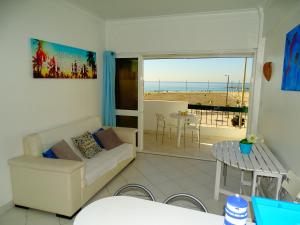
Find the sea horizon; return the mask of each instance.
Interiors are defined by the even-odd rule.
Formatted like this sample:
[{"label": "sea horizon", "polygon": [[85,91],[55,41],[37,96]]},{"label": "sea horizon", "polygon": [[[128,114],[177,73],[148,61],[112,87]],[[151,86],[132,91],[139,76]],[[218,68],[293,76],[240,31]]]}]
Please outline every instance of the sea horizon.
[{"label": "sea horizon", "polygon": [[[178,81],[144,81],[144,92],[226,92],[227,90],[227,82],[192,82],[186,81],[188,82]],[[228,91],[231,92],[237,92],[242,91],[242,83],[236,82],[230,82],[228,85]],[[245,83],[245,91],[249,90],[250,83]]]}]

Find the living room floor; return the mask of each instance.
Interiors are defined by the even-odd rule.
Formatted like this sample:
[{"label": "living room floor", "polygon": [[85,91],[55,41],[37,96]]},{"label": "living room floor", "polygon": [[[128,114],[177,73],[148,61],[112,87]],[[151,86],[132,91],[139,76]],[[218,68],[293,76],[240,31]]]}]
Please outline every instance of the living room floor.
[{"label": "living room floor", "polygon": [[[157,155],[142,153],[138,153],[136,159],[91,199],[87,204],[104,197],[111,196],[122,186],[129,183],[135,183],[144,185],[154,194],[156,201],[161,202],[172,194],[179,193],[189,193],[199,198],[205,205],[210,213],[222,215],[225,201],[225,196],[221,194],[218,202],[213,199],[215,171],[215,161],[208,161],[175,157]],[[59,218],[54,214],[31,209],[27,210],[14,207],[0,216],[0,225],[52,225],[73,224],[74,219],[70,220]],[[228,167],[227,186],[226,187],[238,193],[239,188],[240,176],[239,171]]]},{"label": "living room floor", "polygon": [[230,140],[234,140],[237,138],[229,137],[222,137],[205,135],[201,135],[200,140],[200,147],[195,134],[192,142],[192,135],[187,135],[186,140],[186,144],[184,147],[184,137],[181,138],[181,143],[180,147],[177,147],[177,142],[176,135],[172,134],[171,140],[167,132],[162,143],[162,135],[159,133],[157,141],[155,133],[144,133],[144,148],[143,152],[173,156],[185,157],[190,158],[208,160],[215,160],[211,152],[213,144],[221,141]]}]

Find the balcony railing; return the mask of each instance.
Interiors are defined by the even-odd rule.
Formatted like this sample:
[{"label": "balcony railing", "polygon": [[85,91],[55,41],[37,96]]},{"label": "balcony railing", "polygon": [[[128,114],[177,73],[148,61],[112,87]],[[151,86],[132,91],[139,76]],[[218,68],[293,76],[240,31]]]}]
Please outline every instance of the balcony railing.
[{"label": "balcony railing", "polygon": [[201,124],[203,124],[217,127],[220,126],[229,126],[233,127],[246,128],[247,125],[248,107],[240,107],[218,106],[208,105],[192,104],[188,104],[188,109],[193,113],[201,117]]}]

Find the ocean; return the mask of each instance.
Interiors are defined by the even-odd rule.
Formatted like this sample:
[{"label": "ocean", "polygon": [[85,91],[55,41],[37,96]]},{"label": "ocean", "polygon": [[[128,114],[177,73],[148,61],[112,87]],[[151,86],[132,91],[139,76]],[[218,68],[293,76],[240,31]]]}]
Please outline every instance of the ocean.
[{"label": "ocean", "polygon": [[[209,91],[214,92],[226,92],[227,90],[227,83],[225,82],[184,82],[156,81],[145,81],[144,84],[144,91],[147,92],[169,92],[167,91],[174,92],[205,92]],[[229,91],[232,92],[237,92],[242,90],[242,84],[240,83],[236,83],[230,82],[228,86]],[[249,91],[249,83],[245,83],[245,91]]]}]

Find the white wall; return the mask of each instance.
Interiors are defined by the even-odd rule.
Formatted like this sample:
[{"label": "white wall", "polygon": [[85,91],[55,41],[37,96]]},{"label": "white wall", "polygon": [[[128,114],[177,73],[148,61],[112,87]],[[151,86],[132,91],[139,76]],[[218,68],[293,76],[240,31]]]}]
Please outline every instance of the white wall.
[{"label": "white wall", "polygon": [[101,63],[104,44],[104,25],[103,21],[57,0],[48,1],[44,0],[29,0],[25,1],[9,0],[1,0],[0,5],[0,94],[0,207],[12,200],[9,170],[7,163],[8,159],[22,154],[22,139],[26,134],[41,130],[91,115],[99,114],[100,104],[100,88],[101,79],[93,80],[48,80],[32,78],[30,45],[29,38],[33,37],[94,51],[97,53],[98,76],[101,77],[102,69]]},{"label": "white wall", "polygon": [[[162,114],[166,117],[169,118],[170,113],[181,111],[185,111],[188,110],[188,102],[180,101],[172,101],[152,100],[145,100],[144,103],[144,130],[147,131],[155,131],[156,129],[156,118],[155,114],[158,113]],[[176,123],[176,118],[175,120],[175,125]]]},{"label": "white wall", "polygon": [[110,21],[106,22],[106,47],[120,53],[161,53],[188,52],[205,53],[215,51],[220,52],[228,50],[232,51],[248,50],[252,50],[257,47],[258,39],[259,22],[258,11],[230,12],[192,15],[159,17],[154,18],[134,19]]},{"label": "white wall", "polygon": [[[265,62],[270,61],[273,63],[273,72],[271,80],[268,83],[264,78],[262,85],[261,104],[262,106],[260,114],[259,131],[265,138],[266,142],[270,147],[278,158],[288,169],[292,169],[299,177],[300,173],[300,152],[299,137],[300,121],[299,117],[300,113],[300,92],[285,91],[281,91],[282,72],[283,64],[284,52],[286,33],[300,23],[300,2],[296,0],[283,1],[277,0],[275,1],[271,1],[272,3],[269,7],[265,9],[266,21],[264,26],[266,38],[265,53]],[[272,18],[280,16],[274,20]],[[275,13],[279,11],[281,13]]]}]

